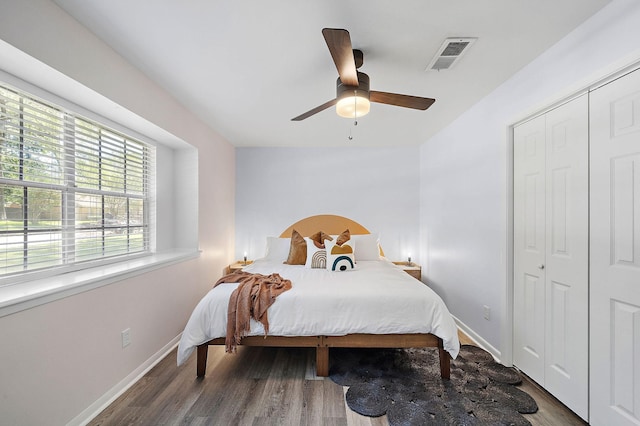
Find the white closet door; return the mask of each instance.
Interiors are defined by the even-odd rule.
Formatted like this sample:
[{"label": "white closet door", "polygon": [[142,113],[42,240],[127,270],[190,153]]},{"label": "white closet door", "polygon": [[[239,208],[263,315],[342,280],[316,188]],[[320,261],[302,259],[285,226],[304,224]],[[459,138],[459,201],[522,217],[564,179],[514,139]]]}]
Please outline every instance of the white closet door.
[{"label": "white closet door", "polygon": [[591,167],[590,174],[591,196],[590,208],[591,304],[590,330],[591,336],[590,387],[590,422],[594,425],[640,425],[640,71],[635,71],[592,92],[590,101]]},{"label": "white closet door", "polygon": [[584,95],[551,111],[546,114],[546,264],[545,291],[546,295],[545,362],[544,387],[561,401],[584,419],[588,419],[588,310],[589,306],[588,271],[588,199],[589,195],[588,180],[588,97]]},{"label": "white closet door", "polygon": [[584,95],[514,129],[514,364],[583,418],[588,418],[588,153],[588,97]]},{"label": "white closet door", "polygon": [[514,346],[513,350],[514,364],[539,384],[544,384],[545,322],[545,271],[544,267],[545,257],[545,117],[541,116],[514,128]]}]

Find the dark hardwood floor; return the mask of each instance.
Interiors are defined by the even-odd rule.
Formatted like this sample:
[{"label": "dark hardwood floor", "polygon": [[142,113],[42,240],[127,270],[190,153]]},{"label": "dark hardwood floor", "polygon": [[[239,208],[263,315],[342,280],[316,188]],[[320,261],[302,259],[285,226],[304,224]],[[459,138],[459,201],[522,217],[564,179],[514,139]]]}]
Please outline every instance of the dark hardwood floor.
[{"label": "dark hardwood floor", "polygon": [[[533,426],[572,426],[587,425],[584,421],[555,398],[526,376],[522,375],[523,381],[520,387],[535,399],[539,408],[536,413],[524,415]],[[469,344],[473,345],[474,343],[470,338],[463,333],[459,331],[458,335],[461,344]]]},{"label": "dark hardwood floor", "polygon": [[[195,354],[181,367],[176,367],[176,350],[172,352],[140,380],[93,420],[89,425],[321,425],[388,425],[386,417],[370,418],[358,415],[346,407],[344,400],[344,388],[327,379],[315,377],[315,357],[312,349],[239,347],[236,355],[224,354],[224,347],[210,347],[207,368],[207,376],[203,379],[196,378]],[[534,425],[585,425],[583,421],[547,393],[525,377],[523,389],[535,398],[539,406],[539,412],[525,417]],[[461,335],[461,343],[470,342],[466,336]]]}]

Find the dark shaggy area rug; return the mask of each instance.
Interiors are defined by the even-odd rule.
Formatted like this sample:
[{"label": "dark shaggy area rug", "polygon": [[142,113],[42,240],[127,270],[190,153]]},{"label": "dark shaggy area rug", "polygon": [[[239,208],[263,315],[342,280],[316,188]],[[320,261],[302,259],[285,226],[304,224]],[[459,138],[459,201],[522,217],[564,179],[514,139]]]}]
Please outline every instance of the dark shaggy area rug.
[{"label": "dark shaggy area rug", "polygon": [[475,346],[463,345],[457,358],[451,362],[451,380],[443,380],[440,376],[438,350],[433,348],[409,349],[332,349],[330,377],[337,384],[349,387],[346,396],[346,402],[353,411],[369,417],[376,417],[386,414],[390,425],[527,425],[531,424],[519,413],[535,413],[538,408],[533,398],[516,387],[521,381],[521,377],[515,369],[505,367],[495,362],[489,353]]}]

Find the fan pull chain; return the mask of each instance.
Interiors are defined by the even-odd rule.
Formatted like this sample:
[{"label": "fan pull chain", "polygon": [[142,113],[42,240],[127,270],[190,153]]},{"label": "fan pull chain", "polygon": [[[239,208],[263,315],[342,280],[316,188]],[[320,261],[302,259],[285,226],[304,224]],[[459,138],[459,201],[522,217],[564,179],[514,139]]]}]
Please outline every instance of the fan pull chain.
[{"label": "fan pull chain", "polygon": [[[348,141],[352,141],[354,137],[353,136],[352,131],[353,127],[350,126],[349,129]],[[354,125],[352,126],[357,126],[358,123],[357,120],[354,120]]]},{"label": "fan pull chain", "polygon": [[[354,126],[357,126],[358,122],[357,121],[357,95],[356,97],[357,91],[354,90]],[[352,128],[349,129],[349,134],[348,139],[349,141],[353,140],[352,132]]]},{"label": "fan pull chain", "polygon": [[357,126],[357,92],[358,91],[354,90],[354,126]]}]

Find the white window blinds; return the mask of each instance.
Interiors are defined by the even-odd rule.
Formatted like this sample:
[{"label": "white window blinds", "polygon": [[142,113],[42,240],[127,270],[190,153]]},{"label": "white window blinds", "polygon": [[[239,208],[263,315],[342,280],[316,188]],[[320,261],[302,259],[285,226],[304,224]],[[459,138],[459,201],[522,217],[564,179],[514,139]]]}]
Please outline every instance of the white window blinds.
[{"label": "white window blinds", "polygon": [[153,175],[151,168],[154,147],[131,138],[97,123],[4,86],[0,85],[0,275],[17,274],[38,269],[73,265],[104,258],[149,252],[149,189]]}]

